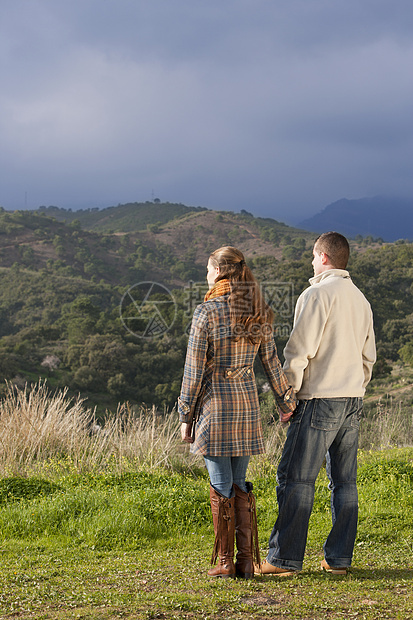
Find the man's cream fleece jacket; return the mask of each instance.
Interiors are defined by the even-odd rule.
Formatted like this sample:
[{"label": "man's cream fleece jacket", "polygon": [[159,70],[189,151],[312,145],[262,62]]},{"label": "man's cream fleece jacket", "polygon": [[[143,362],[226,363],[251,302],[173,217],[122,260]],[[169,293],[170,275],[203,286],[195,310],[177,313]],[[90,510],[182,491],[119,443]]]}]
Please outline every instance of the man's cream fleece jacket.
[{"label": "man's cream fleece jacket", "polygon": [[365,392],[365,388],[370,379],[376,356],[372,311],[369,303],[359,289],[355,286],[347,270],[331,269],[310,279],[310,286],[299,297],[296,305],[293,330],[284,351],[285,361],[284,368],[290,384],[298,392],[297,397],[302,400],[308,400],[313,398],[362,397]]}]

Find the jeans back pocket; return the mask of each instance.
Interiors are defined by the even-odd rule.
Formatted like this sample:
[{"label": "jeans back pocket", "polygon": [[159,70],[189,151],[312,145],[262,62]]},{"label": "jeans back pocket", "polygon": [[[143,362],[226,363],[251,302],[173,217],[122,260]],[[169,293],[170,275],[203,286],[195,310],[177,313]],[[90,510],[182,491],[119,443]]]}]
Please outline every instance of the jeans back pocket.
[{"label": "jeans back pocket", "polygon": [[314,399],[314,403],[311,420],[311,427],[319,430],[330,431],[338,430],[342,425],[349,399],[345,398],[338,398],[336,399]]}]

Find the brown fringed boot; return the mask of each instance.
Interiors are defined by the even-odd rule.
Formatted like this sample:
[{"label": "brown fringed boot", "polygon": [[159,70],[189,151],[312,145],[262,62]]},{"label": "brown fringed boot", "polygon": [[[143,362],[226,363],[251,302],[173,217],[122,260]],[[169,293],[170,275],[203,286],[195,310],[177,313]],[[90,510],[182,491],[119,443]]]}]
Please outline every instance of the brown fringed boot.
[{"label": "brown fringed boot", "polygon": [[210,485],[210,499],[215,535],[215,541],[211,561],[212,566],[218,557],[219,561],[216,567],[212,568],[207,572],[210,577],[235,578],[235,568],[233,560],[234,554],[234,537],[235,529],[234,506],[234,498],[227,498],[223,496]]},{"label": "brown fringed boot", "polygon": [[258,536],[255,497],[252,492],[252,483],[246,482],[248,492],[244,492],[234,483],[235,495],[235,532],[237,549],[236,562],[236,575],[245,579],[252,579],[254,576],[254,558],[257,565],[261,565]]}]

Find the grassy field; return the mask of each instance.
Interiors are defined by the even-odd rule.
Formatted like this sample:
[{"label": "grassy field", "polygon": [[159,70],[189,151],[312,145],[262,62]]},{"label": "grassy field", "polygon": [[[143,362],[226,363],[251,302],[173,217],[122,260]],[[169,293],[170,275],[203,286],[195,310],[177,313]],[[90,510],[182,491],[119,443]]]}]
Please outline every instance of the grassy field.
[{"label": "grassy field", "polygon": [[[0,481],[0,527],[1,531],[0,618],[38,619],[185,618],[275,618],[314,619],[324,618],[405,619],[413,617],[413,449],[395,449],[373,453],[361,453],[359,475],[360,509],[359,529],[352,572],[344,578],[324,575],[318,567],[322,558],[322,544],[330,525],[329,498],[325,473],[321,472],[317,485],[315,504],[311,521],[304,570],[296,576],[279,580],[272,577],[259,577],[252,581],[232,580],[211,580],[206,576],[213,540],[208,497],[208,480],[202,469],[188,474],[160,470],[119,474],[84,474],[68,473],[46,477],[9,477]],[[268,462],[260,466],[261,476],[254,479],[259,515],[260,539],[263,552],[276,515],[275,467]]]},{"label": "grassy field", "polygon": [[[241,619],[288,618],[300,620],[337,619],[413,619],[413,448],[401,446],[412,443],[411,396],[403,392],[404,402],[384,406],[381,394],[362,425],[359,465],[359,526],[352,571],[345,577],[332,577],[321,573],[322,545],[330,527],[329,491],[324,470],[318,478],[303,572],[289,578],[259,577],[251,581],[210,579],[206,576],[213,544],[207,473],[180,443],[176,415],[160,416],[153,410],[134,415],[125,408],[102,429],[94,426],[93,413],[66,399],[65,393],[51,394],[41,385],[23,393],[11,389],[0,405],[0,618],[21,620],[100,619]],[[266,455],[252,459],[249,472],[256,493],[261,549],[264,558],[267,541],[277,514],[275,474],[285,431],[278,423],[267,426]]]}]

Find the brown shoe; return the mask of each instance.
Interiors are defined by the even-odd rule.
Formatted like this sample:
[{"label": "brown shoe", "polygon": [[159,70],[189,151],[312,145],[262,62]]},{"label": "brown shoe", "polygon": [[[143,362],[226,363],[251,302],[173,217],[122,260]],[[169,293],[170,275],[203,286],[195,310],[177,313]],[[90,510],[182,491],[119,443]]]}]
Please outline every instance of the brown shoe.
[{"label": "brown shoe", "polygon": [[235,578],[235,566],[233,561],[234,553],[235,520],[234,509],[234,499],[227,498],[218,493],[211,485],[210,488],[210,498],[213,520],[215,536],[214,548],[211,560],[213,566],[218,556],[218,564],[207,572],[210,577],[231,578]]},{"label": "brown shoe", "polygon": [[298,570],[288,569],[274,566],[265,560],[260,565],[254,564],[254,569],[255,575],[272,575],[280,577],[289,576],[293,575],[299,572]]},{"label": "brown shoe", "polygon": [[348,571],[348,567],[332,567],[327,563],[325,559],[321,562],[320,568],[325,572],[335,575],[346,575]]}]

